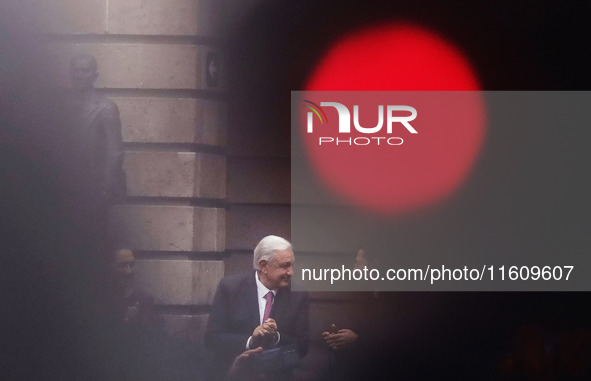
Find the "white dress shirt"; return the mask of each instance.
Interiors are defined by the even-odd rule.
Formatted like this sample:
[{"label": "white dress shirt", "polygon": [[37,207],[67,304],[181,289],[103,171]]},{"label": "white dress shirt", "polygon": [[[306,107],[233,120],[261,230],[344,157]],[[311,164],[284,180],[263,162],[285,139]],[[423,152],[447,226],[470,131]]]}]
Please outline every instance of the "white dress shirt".
[{"label": "white dress shirt", "polygon": [[[262,325],[263,323],[264,312],[266,307],[267,301],[264,297],[270,291],[274,294],[273,302],[274,304],[276,293],[277,295],[277,290],[271,290],[264,286],[260,281],[258,275],[258,270],[254,274],[257,287],[257,296],[259,311],[259,324]],[[250,344],[252,336],[247,340],[246,349],[251,349]],[[275,344],[276,345],[280,342],[280,335],[278,331],[277,333],[278,338]]]}]

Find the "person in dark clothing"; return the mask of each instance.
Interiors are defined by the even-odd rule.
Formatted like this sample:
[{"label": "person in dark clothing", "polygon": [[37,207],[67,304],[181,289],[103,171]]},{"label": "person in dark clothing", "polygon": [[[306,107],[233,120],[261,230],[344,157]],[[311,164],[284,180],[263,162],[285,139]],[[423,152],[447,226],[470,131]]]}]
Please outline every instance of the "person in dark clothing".
[{"label": "person in dark clothing", "polygon": [[154,310],[154,300],[151,295],[135,288],[132,283],[134,272],[134,268],[135,258],[133,252],[129,249],[123,248],[115,251],[114,258],[114,263],[116,278],[116,313],[118,318],[123,324],[137,326],[156,328],[158,320],[155,315]]}]

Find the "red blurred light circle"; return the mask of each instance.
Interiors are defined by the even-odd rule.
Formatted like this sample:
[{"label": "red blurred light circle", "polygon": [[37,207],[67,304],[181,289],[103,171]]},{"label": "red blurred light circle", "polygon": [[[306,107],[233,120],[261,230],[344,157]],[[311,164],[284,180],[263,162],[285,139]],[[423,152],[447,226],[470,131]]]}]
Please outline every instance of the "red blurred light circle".
[{"label": "red blurred light circle", "polygon": [[[323,183],[345,202],[379,214],[393,214],[431,204],[448,196],[462,184],[473,167],[481,148],[485,132],[485,115],[483,101],[478,93],[466,93],[463,112],[464,122],[446,126],[445,130],[427,127],[422,129],[412,143],[397,149],[376,151],[356,149],[320,149],[316,140],[302,132],[305,149],[317,175]],[[478,79],[467,58],[453,44],[433,31],[415,25],[399,23],[369,27],[349,34],[333,45],[317,66],[305,86],[305,91],[480,91]],[[444,112],[451,119],[454,115]]]}]

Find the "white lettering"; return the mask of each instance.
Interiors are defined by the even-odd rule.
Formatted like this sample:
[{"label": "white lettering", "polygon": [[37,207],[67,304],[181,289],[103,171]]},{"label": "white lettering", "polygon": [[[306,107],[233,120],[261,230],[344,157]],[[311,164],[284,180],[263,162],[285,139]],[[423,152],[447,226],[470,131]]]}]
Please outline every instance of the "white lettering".
[{"label": "white lettering", "polygon": [[[357,145],[369,145],[371,141],[370,140],[369,138],[365,137],[358,137],[354,139],[354,144]],[[367,142],[365,144],[359,143],[359,140],[363,140]]]},{"label": "white lettering", "polygon": [[360,126],[359,121],[359,106],[354,104],[354,125],[357,130],[362,133],[366,133],[369,134],[378,132],[382,128],[383,124],[383,106],[379,104],[378,111],[378,122],[376,126],[371,128],[365,128]]},{"label": "white lettering", "polygon": [[[416,109],[410,106],[406,106],[398,105],[396,106],[388,105],[387,110],[388,115],[387,118],[387,133],[392,133],[392,123],[398,122],[404,125],[409,132],[414,134],[419,133],[407,122],[409,122],[415,119],[417,115]],[[412,114],[409,116],[393,116],[392,113],[394,111],[407,111]]]},{"label": "white lettering", "polygon": [[[387,139],[387,143],[390,145],[402,145],[404,141],[403,140],[402,138],[398,137],[392,137]],[[391,140],[396,140],[397,138],[400,142],[396,144],[397,143],[392,143]]]},{"label": "white lettering", "polygon": [[327,106],[334,107],[337,111],[339,115],[339,133],[350,133],[350,113],[347,107],[341,103],[335,102],[321,102],[320,105],[323,106]]}]

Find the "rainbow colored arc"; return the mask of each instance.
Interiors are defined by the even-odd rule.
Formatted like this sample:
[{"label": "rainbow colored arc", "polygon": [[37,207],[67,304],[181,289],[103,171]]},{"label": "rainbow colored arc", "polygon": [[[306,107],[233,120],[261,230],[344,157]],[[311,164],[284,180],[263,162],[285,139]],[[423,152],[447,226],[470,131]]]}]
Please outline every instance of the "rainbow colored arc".
[{"label": "rainbow colored arc", "polygon": [[319,112],[320,111],[324,117],[324,120],[327,121],[327,117],[322,108],[322,107],[310,101],[306,100],[302,100],[302,102],[305,102],[310,104],[315,107],[312,107],[304,104],[302,106],[307,108],[314,112],[318,117],[322,125],[324,122]]}]

